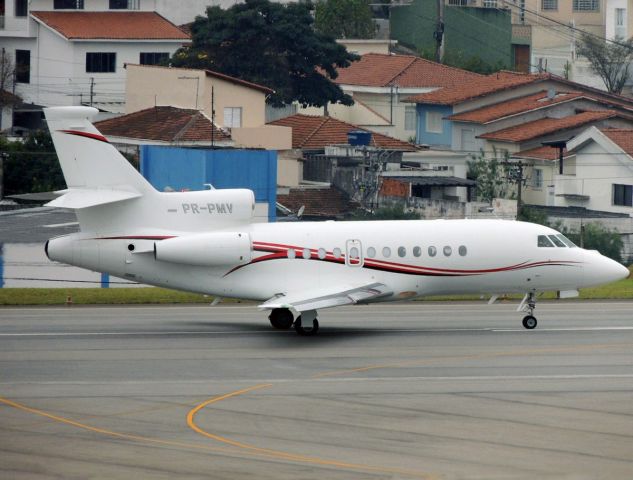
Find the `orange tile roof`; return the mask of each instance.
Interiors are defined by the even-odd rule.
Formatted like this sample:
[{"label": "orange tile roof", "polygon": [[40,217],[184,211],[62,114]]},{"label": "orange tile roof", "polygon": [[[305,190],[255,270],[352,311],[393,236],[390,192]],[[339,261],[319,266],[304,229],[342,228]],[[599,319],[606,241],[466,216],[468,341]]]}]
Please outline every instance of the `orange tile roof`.
[{"label": "orange tile roof", "polygon": [[409,97],[404,102],[449,105],[453,105],[471,99],[483,96],[500,91],[513,88],[543,80],[550,78],[550,74],[522,74],[510,72],[500,72],[475,79],[465,84],[460,83],[438,90]]},{"label": "orange tile roof", "polygon": [[633,129],[623,129],[609,128],[605,128],[600,130],[612,141],[618,145],[623,151],[632,156],[633,156]]},{"label": "orange tile roof", "polygon": [[[524,158],[528,159],[549,160],[553,161],[559,159],[559,149],[548,146],[539,147],[527,150],[512,154],[512,157]],[[565,147],[563,150],[563,157],[566,158],[570,156]]]},{"label": "orange tile roof", "polygon": [[123,12],[105,11],[94,12],[80,11],[32,11],[31,16],[37,21],[46,25],[56,31],[69,40],[95,40],[99,39],[120,40],[170,40],[189,41],[191,37],[156,12],[128,11]]},{"label": "orange tile roof", "polygon": [[547,91],[542,91],[538,93],[499,103],[466,112],[459,113],[448,117],[449,120],[484,124],[498,120],[509,116],[536,110],[558,104],[563,103],[579,98],[590,98],[579,92],[557,92],[555,97],[549,100]]},{"label": "orange tile roof", "polygon": [[370,53],[362,56],[360,60],[352,63],[349,67],[337,69],[338,76],[334,81],[338,84],[380,87],[387,87],[394,85],[405,88],[446,87],[465,83],[473,79],[486,78],[481,75],[464,70],[444,65],[428,60],[413,56]]},{"label": "orange tile roof", "polygon": [[[211,143],[212,122],[207,117],[197,110],[189,109],[184,109],[168,106],[158,106],[139,111],[130,114],[94,123],[96,127],[106,137],[110,136],[167,142],[198,142]],[[230,135],[213,125],[213,139],[217,142],[231,140]]]},{"label": "orange tile roof", "polygon": [[604,111],[588,111],[562,118],[545,118],[504,129],[484,134],[476,137],[491,140],[516,143],[524,142],[545,135],[564,130],[575,128],[590,123],[617,116],[616,112]]},{"label": "orange tile roof", "polygon": [[[272,125],[292,127],[292,148],[309,149],[322,149],[329,145],[348,144],[347,136],[348,132],[356,130],[371,131],[330,117],[320,116],[311,116],[300,114],[297,114],[268,123]],[[417,147],[412,144],[372,131],[371,145],[380,148],[399,151],[417,151]]]}]

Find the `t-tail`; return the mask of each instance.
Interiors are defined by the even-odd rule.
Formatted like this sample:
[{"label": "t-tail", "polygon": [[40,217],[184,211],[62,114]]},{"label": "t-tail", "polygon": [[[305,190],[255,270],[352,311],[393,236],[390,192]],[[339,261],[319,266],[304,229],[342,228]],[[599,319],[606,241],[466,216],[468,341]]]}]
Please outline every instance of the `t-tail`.
[{"label": "t-tail", "polygon": [[199,232],[229,228],[251,222],[255,205],[253,192],[245,189],[207,190],[188,192],[158,192],[96,128],[89,120],[97,114],[97,109],[87,107],[53,107],[44,111],[67,186],[62,195],[47,205],[75,209],[82,232],[101,235],[140,235],[177,234],[181,232]]}]

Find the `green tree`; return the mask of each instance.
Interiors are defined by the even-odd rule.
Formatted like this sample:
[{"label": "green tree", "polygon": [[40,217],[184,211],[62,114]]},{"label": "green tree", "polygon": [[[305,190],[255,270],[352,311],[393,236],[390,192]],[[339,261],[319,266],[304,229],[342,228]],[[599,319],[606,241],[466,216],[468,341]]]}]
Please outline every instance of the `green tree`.
[{"label": "green tree", "polygon": [[592,71],[598,75],[604,82],[607,89],[610,93],[620,94],[629,75],[629,67],[630,63],[633,58],[633,39],[625,40],[618,39],[616,42],[609,42],[589,34],[583,33],[579,42],[577,42],[577,53],[587,58],[591,66]]},{"label": "green tree", "polygon": [[322,106],[331,103],[353,104],[353,99],[331,80],[337,77],[337,68],[345,68],[360,57],[347,52],[345,47],[336,43],[333,37],[314,30],[310,3],[273,3],[268,0],[247,0],[226,10],[216,6],[207,8],[206,17],[198,16],[191,27],[192,45],[177,51],[171,61],[172,65],[194,68],[206,68],[267,86],[276,91],[266,99],[270,105],[279,106],[297,101],[303,105]]},{"label": "green tree", "polygon": [[610,230],[597,223],[589,223],[584,226],[581,243],[581,232],[567,232],[565,233],[572,241],[578,245],[582,244],[584,248],[591,250],[598,250],[601,254],[619,262],[622,262],[621,253],[623,246],[622,237],[615,231]]},{"label": "green tree", "polygon": [[[506,198],[509,188],[507,165],[503,162],[498,160],[496,149],[492,154],[492,158],[487,158],[483,151],[476,155],[470,155],[472,159],[467,161],[468,167],[468,178],[477,181],[476,189],[477,193],[477,197],[480,201],[489,202],[496,198]],[[507,153],[504,158],[507,160]]]},{"label": "green tree", "polygon": [[5,195],[49,191],[65,188],[65,183],[63,177],[50,135],[46,132],[38,131],[28,136],[24,142],[9,142],[0,139],[0,151],[6,152],[8,155],[4,162],[4,188]]},{"label": "green tree", "polygon": [[321,0],[316,3],[315,10],[315,26],[316,30],[322,33],[336,38],[363,39],[373,38],[376,30],[375,24],[372,19],[372,12],[368,0]]}]

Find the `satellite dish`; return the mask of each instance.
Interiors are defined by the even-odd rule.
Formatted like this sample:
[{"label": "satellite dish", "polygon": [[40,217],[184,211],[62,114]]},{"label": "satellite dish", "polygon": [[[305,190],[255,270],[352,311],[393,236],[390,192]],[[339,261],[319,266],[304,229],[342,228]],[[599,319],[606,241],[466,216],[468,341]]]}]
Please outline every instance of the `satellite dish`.
[{"label": "satellite dish", "polygon": [[302,205],[297,212],[297,218],[301,218],[305,210],[305,205]]}]

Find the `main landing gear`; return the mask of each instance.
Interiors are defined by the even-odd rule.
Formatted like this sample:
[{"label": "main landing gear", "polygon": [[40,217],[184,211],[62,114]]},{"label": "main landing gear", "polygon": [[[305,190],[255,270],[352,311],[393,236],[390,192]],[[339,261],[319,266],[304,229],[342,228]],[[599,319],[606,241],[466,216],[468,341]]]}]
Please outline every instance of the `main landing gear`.
[{"label": "main landing gear", "polygon": [[526,294],[518,308],[517,311],[523,311],[529,313],[522,320],[523,327],[529,330],[534,329],[537,325],[537,318],[533,315],[536,305],[536,300],[534,292],[530,292]]},{"label": "main landing gear", "polygon": [[[317,318],[317,314],[316,310],[312,310],[301,312],[301,315],[295,320],[291,311],[286,308],[276,308],[271,311],[269,318],[271,325],[275,328],[285,330],[290,329],[293,325],[297,334],[304,336],[311,336],[316,335],[319,329],[319,324]],[[311,325],[312,326],[307,328],[303,325]]]}]

